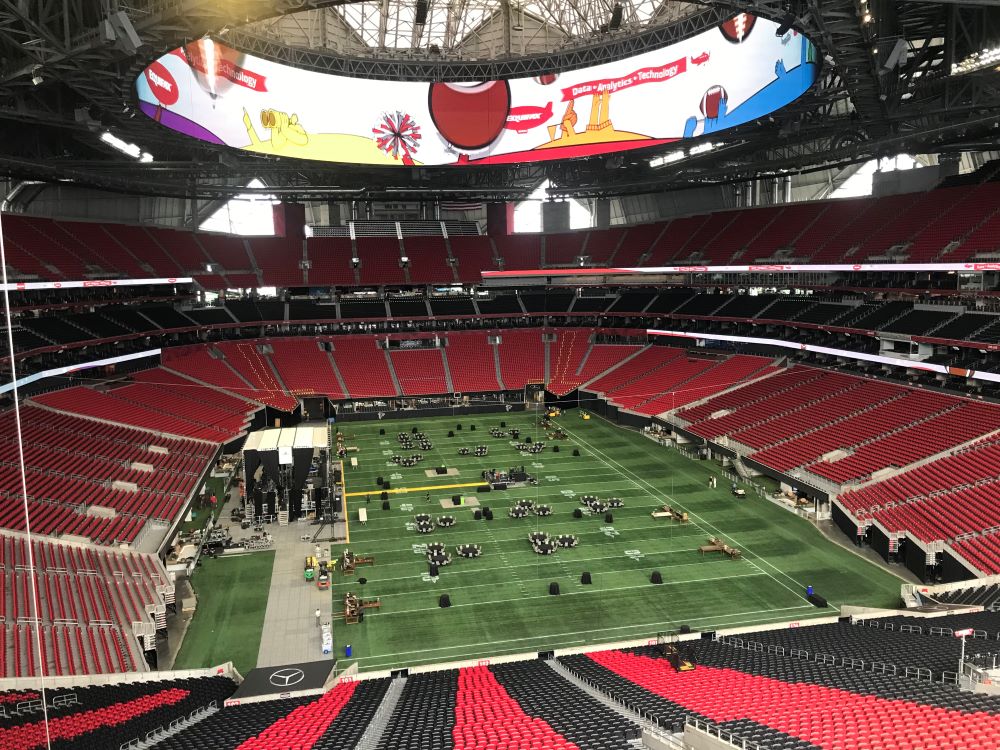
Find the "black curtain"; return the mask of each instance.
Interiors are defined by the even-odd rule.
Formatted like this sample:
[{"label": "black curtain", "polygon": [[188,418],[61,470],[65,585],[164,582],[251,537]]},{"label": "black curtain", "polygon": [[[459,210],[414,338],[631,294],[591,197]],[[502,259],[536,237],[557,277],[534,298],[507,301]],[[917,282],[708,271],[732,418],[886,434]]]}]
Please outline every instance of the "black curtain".
[{"label": "black curtain", "polygon": [[255,474],[261,463],[260,454],[256,449],[243,450],[246,484],[245,489],[248,497],[250,496],[256,484]]},{"label": "black curtain", "polygon": [[313,448],[293,448],[293,462],[292,485],[290,493],[289,508],[292,517],[297,518],[302,514],[301,492],[307,479],[313,455]]},{"label": "black curtain", "polygon": [[270,478],[276,486],[281,486],[281,478],[278,451],[274,450],[262,451],[259,453],[260,457],[260,462],[263,466],[264,472],[264,476]]}]

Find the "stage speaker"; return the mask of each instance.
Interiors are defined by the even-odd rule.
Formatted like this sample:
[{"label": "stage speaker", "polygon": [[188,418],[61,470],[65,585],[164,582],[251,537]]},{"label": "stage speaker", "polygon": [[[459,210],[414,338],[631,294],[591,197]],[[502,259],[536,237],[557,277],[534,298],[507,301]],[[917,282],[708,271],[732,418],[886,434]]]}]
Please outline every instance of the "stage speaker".
[{"label": "stage speaker", "polygon": [[581,578],[580,580],[581,584],[588,585],[592,583],[592,577],[590,571],[586,571],[581,574]]},{"label": "stage speaker", "polygon": [[492,488],[489,484],[485,484],[477,487],[477,491],[478,493],[489,492],[493,489]]},{"label": "stage speaker", "polygon": [[428,12],[428,4],[427,0],[417,0],[415,8],[414,23],[415,26],[422,26],[426,24]]},{"label": "stage speaker", "polygon": [[679,629],[680,634],[689,634],[691,633],[691,629],[689,625],[683,624],[682,624]]},{"label": "stage speaker", "polygon": [[449,430],[448,435],[446,435],[450,438],[454,437],[454,431]]},{"label": "stage speaker", "polygon": [[608,27],[610,31],[617,31],[621,26],[623,14],[623,6],[617,2],[613,7]]},{"label": "stage speaker", "polygon": [[381,487],[383,485],[384,477],[380,476],[378,476],[376,480],[376,484]]},{"label": "stage speaker", "polygon": [[380,428],[379,433],[380,436],[384,436],[385,434],[385,430],[384,428]]},{"label": "stage speaker", "polygon": [[447,608],[451,606],[451,602],[449,594],[442,594],[439,599],[439,608]]},{"label": "stage speaker", "polygon": [[560,447],[557,445],[552,447],[554,448],[552,449],[554,453],[558,453],[560,451]]},{"label": "stage speaker", "polygon": [[439,475],[446,475],[448,470],[447,471],[447,467],[443,466],[440,466],[435,468],[436,474]]},{"label": "stage speaker", "polygon": [[476,426],[475,424],[471,424],[469,428],[471,431],[475,431],[476,430]]},{"label": "stage speaker", "polygon": [[478,509],[474,511],[474,520],[482,520],[483,515],[481,510]]},{"label": "stage speaker", "polygon": [[559,595],[560,591],[559,584],[556,582],[551,582],[549,585],[549,595]]},{"label": "stage speaker", "polygon": [[573,517],[576,518],[582,518],[582,509],[576,507],[573,511]]},{"label": "stage speaker", "polygon": [[609,512],[605,514],[604,518],[604,522],[607,523],[613,523],[613,514]]},{"label": "stage speaker", "polygon": [[520,438],[523,442],[527,443],[531,443],[533,442],[531,437],[530,436],[526,436],[522,438]]},{"label": "stage speaker", "polygon": [[388,499],[388,492],[384,491],[380,493],[380,499],[384,501]]},{"label": "stage speaker", "polygon": [[391,486],[390,481],[387,480],[383,482],[382,486],[384,490],[392,489],[391,488]]},{"label": "stage speaker", "polygon": [[507,484],[505,483],[496,483],[495,488],[495,489],[500,490],[506,490],[507,488]]},{"label": "stage speaker", "polygon": [[439,575],[439,570],[438,565],[434,564],[429,564],[429,576],[435,577]]},{"label": "stage speaker", "polygon": [[390,510],[390,504],[388,500],[384,500],[382,503],[382,511],[386,511]]},{"label": "stage speaker", "polygon": [[808,595],[807,599],[810,603],[819,608],[824,608],[828,607],[828,603],[825,598],[815,593]]},{"label": "stage speaker", "polygon": [[663,580],[660,571],[652,571],[650,578],[651,583],[656,584],[662,584]]},{"label": "stage speaker", "polygon": [[494,516],[493,512],[487,507],[483,512],[483,516],[485,520],[489,521],[493,521]]},{"label": "stage speaker", "polygon": [[506,422],[501,420],[500,425],[501,428],[505,428],[506,426]]},{"label": "stage speaker", "polygon": [[363,577],[362,577],[358,579],[358,584],[361,585],[365,585],[367,582],[367,578]]},{"label": "stage speaker", "polygon": [[573,456],[575,457],[579,457],[580,455],[579,449],[574,449],[572,453]]},{"label": "stage speaker", "polygon": [[462,501],[460,496],[453,496],[452,498],[452,502],[453,506],[460,506]]},{"label": "stage speaker", "polygon": [[456,430],[460,431],[462,430],[462,426],[461,424],[457,424],[456,426]]},{"label": "stage speaker", "polygon": [[419,431],[417,427],[412,427],[411,430],[411,434],[415,434]]}]

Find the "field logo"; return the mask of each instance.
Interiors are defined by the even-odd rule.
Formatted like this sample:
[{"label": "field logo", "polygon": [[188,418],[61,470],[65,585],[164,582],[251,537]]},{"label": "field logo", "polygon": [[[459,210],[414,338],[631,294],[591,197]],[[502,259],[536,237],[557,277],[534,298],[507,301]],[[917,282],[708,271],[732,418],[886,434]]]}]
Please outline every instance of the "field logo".
[{"label": "field logo", "polygon": [[637,549],[624,550],[624,554],[631,559],[637,561],[644,557],[643,553]]},{"label": "field logo", "polygon": [[421,576],[421,580],[426,583],[436,583],[439,577],[430,575],[430,574],[425,572]]},{"label": "field logo", "polygon": [[[407,522],[405,525],[405,529],[408,531],[416,531],[417,527],[415,522]],[[414,548],[421,546],[425,547],[425,545],[414,545]],[[417,554],[422,554],[422,552],[418,552],[415,548],[414,551]]]},{"label": "field logo", "polygon": [[544,468],[544,464],[539,462],[532,462],[531,465],[534,468],[539,469]]},{"label": "field logo", "polygon": [[613,538],[618,536],[621,534],[612,526],[602,526],[599,530],[607,536]]},{"label": "field logo", "polygon": [[[427,550],[427,544],[412,544],[411,547],[414,554],[419,555],[425,555]],[[407,524],[407,526],[413,525],[415,530],[415,524]]]},{"label": "field logo", "polygon": [[561,480],[560,479],[557,475],[548,475],[544,477],[547,482],[557,483]]},{"label": "field logo", "polygon": [[561,494],[566,497],[570,498],[575,497],[577,493],[574,491],[570,489],[566,489],[561,491]]},{"label": "field logo", "polygon": [[403,479],[402,474],[398,473],[394,473],[390,474],[390,480],[394,480],[393,481]]},{"label": "field logo", "polygon": [[392,450],[390,449],[386,449],[382,451],[382,455],[385,456],[391,456],[392,454]]},{"label": "field logo", "polygon": [[286,688],[299,683],[304,679],[305,675],[301,669],[293,668],[285,668],[273,672],[269,677],[269,682],[273,685]]},{"label": "field logo", "polygon": [[400,511],[405,512],[413,512],[413,505],[409,503],[404,503],[399,506]]},{"label": "field logo", "polygon": [[386,440],[382,440],[378,442],[380,446],[388,446],[390,445],[390,441]]}]

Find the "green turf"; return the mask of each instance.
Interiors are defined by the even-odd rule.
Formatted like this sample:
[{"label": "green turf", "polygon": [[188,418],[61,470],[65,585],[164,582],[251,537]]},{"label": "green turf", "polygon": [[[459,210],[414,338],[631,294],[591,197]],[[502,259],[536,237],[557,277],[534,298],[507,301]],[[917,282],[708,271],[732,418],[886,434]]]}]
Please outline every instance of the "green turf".
[{"label": "green turf", "polygon": [[[802,619],[834,613],[809,606],[802,594],[809,583],[835,606],[846,603],[888,607],[898,602],[900,579],[825,539],[810,523],[760,498],[734,500],[720,474],[718,490],[706,487],[714,465],[692,461],[639,435],[596,418],[584,422],[574,410],[557,420],[569,435],[556,454],[531,415],[525,412],[462,418],[464,429],[448,439],[456,418],[424,418],[344,425],[348,445],[358,445],[359,468],[346,471],[347,492],[372,491],[368,525],[357,524],[357,506],[365,497],[348,498],[351,550],[376,556],[376,566],[359,568],[356,577],[335,576],[332,588],[335,612],[348,589],[367,598],[380,597],[382,606],[358,625],[334,625],[338,655],[349,642],[362,670],[648,637],[683,624],[699,629]],[[430,505],[423,491],[391,496],[391,511],[381,511],[375,477],[389,477],[393,488],[478,481],[481,469],[523,464],[539,478],[539,486],[478,495],[497,514],[494,522],[473,521],[471,508],[443,511],[437,501],[457,492],[475,495],[474,489],[433,491]],[[416,468],[387,466],[388,454],[402,453],[395,434],[416,426],[431,438],[435,447]],[[544,453],[525,457],[487,431],[501,421],[547,443]],[[532,552],[526,534],[534,530],[579,535],[580,545],[544,558]],[[600,517],[571,517],[583,494],[623,498],[626,507],[615,511],[612,525]],[[433,541],[446,543],[455,560],[435,581],[426,580],[427,562],[411,546]],[[456,515],[457,525],[423,536],[405,526],[418,512]],[[553,506],[551,518],[509,519],[507,509],[520,496]],[[697,553],[697,547],[718,534],[745,553],[742,561]],[[665,501],[689,511],[693,522],[684,526],[651,517],[650,512]],[[453,545],[471,542],[483,546],[483,557],[473,561],[456,557]],[[460,477],[427,478],[423,471],[440,464],[460,469]],[[458,447],[488,444],[488,458],[458,457]],[[661,570],[664,585],[649,584],[651,570]],[[449,593],[453,607],[439,609],[439,594]],[[583,570],[593,573],[593,586],[578,583]],[[551,580],[560,583],[561,596],[547,595]]]},{"label": "green turf", "polygon": [[237,669],[244,675],[256,665],[275,552],[257,552],[252,554],[212,559],[205,557],[193,575],[192,582],[197,598],[197,607],[174,664],[175,669],[201,668],[232,661]]}]

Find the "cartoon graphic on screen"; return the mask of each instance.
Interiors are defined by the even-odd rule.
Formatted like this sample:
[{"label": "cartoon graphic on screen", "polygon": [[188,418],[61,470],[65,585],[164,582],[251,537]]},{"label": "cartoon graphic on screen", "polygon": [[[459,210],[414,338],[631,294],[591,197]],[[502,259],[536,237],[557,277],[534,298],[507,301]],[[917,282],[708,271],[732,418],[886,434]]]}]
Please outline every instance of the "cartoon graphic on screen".
[{"label": "cartoon graphic on screen", "polygon": [[777,37],[778,22],[743,12],[682,41],[597,65],[505,80],[480,80],[474,83],[354,78],[298,68],[247,54],[212,39],[195,40],[152,60],[135,81],[140,111],[163,126],[205,141],[268,155],[342,163],[394,166],[515,164],[613,154],[653,147],[753,123],[796,100],[814,84],[821,64],[814,45],[796,29]]},{"label": "cartoon graphic on screen", "polygon": [[502,132],[510,110],[511,96],[509,83],[504,80],[469,85],[456,83],[438,82],[431,84],[428,97],[430,113],[435,126],[443,138],[455,148],[464,151],[476,151],[488,147]]},{"label": "cartoon graphic on screen", "polygon": [[383,113],[379,121],[372,129],[376,144],[381,151],[406,165],[414,165],[413,156],[418,149],[421,138],[420,127],[410,115],[398,111],[394,113]]},{"label": "cartoon graphic on screen", "polygon": [[[374,138],[338,133],[308,133],[296,114],[272,109],[261,110],[260,122],[267,135],[264,139],[258,133],[248,112],[244,109],[242,118],[250,143],[242,148],[254,152],[326,161],[345,161],[350,160],[359,163],[382,164],[398,163],[400,159],[394,156],[391,147],[387,150],[378,144]],[[417,164],[410,157],[409,164]]]}]

